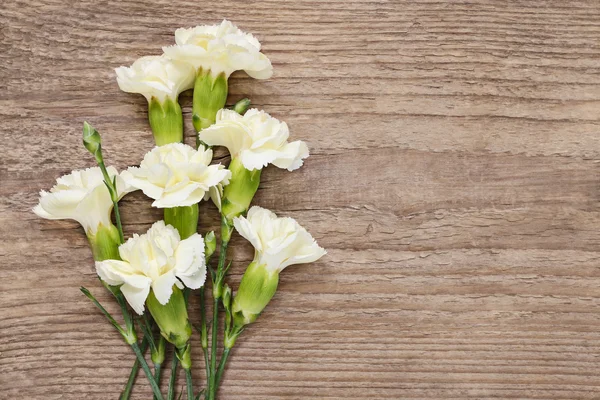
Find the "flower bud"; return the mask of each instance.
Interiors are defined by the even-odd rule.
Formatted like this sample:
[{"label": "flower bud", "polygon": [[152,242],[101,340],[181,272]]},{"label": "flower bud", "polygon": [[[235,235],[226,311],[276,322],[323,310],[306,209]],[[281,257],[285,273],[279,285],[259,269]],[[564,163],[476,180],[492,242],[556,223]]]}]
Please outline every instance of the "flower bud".
[{"label": "flower bud", "polygon": [[176,355],[180,362],[183,369],[186,370],[190,370],[192,365],[191,354],[191,347],[189,343],[184,346],[185,347],[179,348],[177,350]]},{"label": "flower bud", "polygon": [[224,107],[227,98],[228,90],[228,80],[225,73],[218,73],[215,77],[211,71],[200,67],[197,73],[194,87],[193,98],[193,125],[197,132],[215,123],[217,112]]},{"label": "flower bud", "polygon": [[186,303],[182,291],[174,284],[172,294],[167,304],[163,305],[156,298],[153,291],[150,292],[146,301],[146,305],[156,323],[160,330],[162,336],[171,343],[178,349],[185,349],[191,335],[192,331],[188,318]]},{"label": "flower bud", "polygon": [[214,231],[210,231],[212,232],[207,233],[204,238],[205,248],[205,258],[208,259],[214,254],[217,245],[216,238]]},{"label": "flower bud", "polygon": [[242,115],[247,111],[250,106],[251,102],[249,98],[244,98],[236,102],[236,103],[233,108],[234,111],[241,115]]},{"label": "flower bud", "polygon": [[260,265],[253,261],[248,267],[243,276],[238,290],[233,300],[232,309],[234,324],[237,327],[242,327],[255,321],[259,315],[269,302],[277,290],[279,275],[279,271],[269,271],[265,265]]},{"label": "flower bud", "polygon": [[152,97],[149,103],[149,121],[157,147],[172,143],[179,143],[183,142],[183,118],[181,108],[177,100],[169,97],[165,98],[161,103],[156,97]]},{"label": "flower bud", "polygon": [[245,168],[239,158],[233,158],[228,168],[232,175],[229,184],[224,189],[221,204],[221,213],[230,223],[234,218],[246,213],[255,194],[258,188],[260,181],[261,170],[257,169],[250,171]]},{"label": "flower bud", "polygon": [[83,133],[83,143],[85,147],[95,158],[98,164],[103,163],[102,151],[101,146],[101,138],[99,132],[94,128],[87,122],[84,122]]}]

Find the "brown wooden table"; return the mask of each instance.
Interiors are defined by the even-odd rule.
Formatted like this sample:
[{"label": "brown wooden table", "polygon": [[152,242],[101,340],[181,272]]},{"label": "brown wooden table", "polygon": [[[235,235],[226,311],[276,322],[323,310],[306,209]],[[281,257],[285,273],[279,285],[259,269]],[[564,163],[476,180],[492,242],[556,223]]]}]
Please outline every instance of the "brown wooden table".
[{"label": "brown wooden table", "polygon": [[[268,168],[255,203],[300,220],[330,254],[315,264],[292,267],[283,272],[279,291],[265,313],[240,339],[225,375],[221,399],[600,399],[600,53],[600,3],[596,1],[286,1],[112,1],[2,0],[0,12],[0,399],[117,399],[134,357],[117,334],[78,290],[83,284],[116,309],[97,281],[86,239],[76,222],[39,220],[31,211],[41,189],[49,189],[57,176],[94,163],[81,145],[81,124],[87,119],[103,133],[107,162],[120,168],[137,164],[152,145],[144,98],[119,92],[112,69],[171,44],[176,27],[218,22],[225,17],[259,37],[276,70],[272,80],[258,81],[236,72],[230,81],[230,102],[249,95],[254,105],[289,123],[293,138],[307,140],[313,153],[303,168],[294,173]],[[142,232],[162,216],[140,192],[126,197],[122,209],[126,233]],[[253,249],[236,235],[230,281],[235,288]],[[217,210],[206,202],[201,208],[201,231],[217,228]],[[186,142],[193,143],[190,93],[181,97],[186,119]],[[149,399],[145,378],[140,377],[134,399]],[[203,364],[197,340],[193,362]],[[195,301],[190,314],[197,319],[199,307]],[[199,388],[204,372],[195,370]]]}]

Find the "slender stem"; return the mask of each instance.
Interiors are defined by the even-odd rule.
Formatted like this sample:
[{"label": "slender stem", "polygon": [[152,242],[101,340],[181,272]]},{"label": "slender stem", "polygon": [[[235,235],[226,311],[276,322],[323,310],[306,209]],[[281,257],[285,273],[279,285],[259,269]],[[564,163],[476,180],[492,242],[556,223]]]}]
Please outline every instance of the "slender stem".
[{"label": "slender stem", "polygon": [[111,180],[105,165],[103,161],[97,163],[100,168],[104,178],[105,183],[109,191],[113,205],[116,220],[120,238],[120,243],[124,243],[124,238],[119,209],[118,204],[118,200],[117,189],[115,184],[116,180]]},{"label": "slender stem", "polygon": [[217,346],[218,324],[218,315],[219,299],[214,299],[213,306],[212,336],[211,351],[210,383],[209,387],[210,387],[209,393],[211,393],[210,400],[215,399],[212,395],[214,392],[214,388],[217,384],[215,379],[216,375]]},{"label": "slender stem", "polygon": [[[158,386],[160,386],[161,370],[161,364],[159,363],[155,363],[154,366],[154,379]],[[158,400],[155,394],[154,399],[154,400]]]},{"label": "slender stem", "polygon": [[213,295],[214,299],[213,306],[213,315],[212,330],[210,379],[209,392],[209,399],[214,400],[216,391],[217,381],[216,383],[217,355],[218,316],[219,304],[219,296],[215,295],[215,293],[222,293],[223,277],[229,238],[223,240],[224,229],[222,224],[221,233],[222,237],[221,242],[219,258],[217,269],[213,283]]},{"label": "slender stem", "polygon": [[155,381],[149,366],[144,357],[137,342],[135,342],[130,345],[136,356],[141,366],[145,373],[150,384],[155,397],[159,400],[163,400],[163,397],[159,388],[156,381]]},{"label": "slender stem", "polygon": [[[138,373],[140,367],[139,362],[136,357],[133,365],[127,382],[124,389],[121,394],[118,400],[129,400],[134,383]],[[141,351],[143,354],[146,352],[148,345],[148,341],[146,337],[143,337],[141,345]]]},{"label": "slender stem", "polygon": [[229,348],[225,347],[223,353],[218,369],[217,373],[216,378],[215,399],[216,397],[216,392],[217,392],[220,381],[225,368],[226,363],[228,359],[231,349],[232,348]]},{"label": "slender stem", "polygon": [[175,394],[175,385],[177,374],[177,368],[179,364],[178,359],[175,353],[176,353],[176,348],[174,348],[173,357],[171,367],[171,374],[169,382],[168,392],[167,396],[168,400],[174,400]]},{"label": "slender stem", "polygon": [[201,345],[204,357],[205,363],[207,383],[207,391],[209,390],[210,382],[210,361],[208,352],[207,323],[206,315],[205,292],[205,285],[200,290],[200,302],[201,324]]},{"label": "slender stem", "polygon": [[186,376],[187,394],[188,400],[194,400],[193,385],[191,369],[184,369],[185,371]]},{"label": "slender stem", "polygon": [[121,243],[124,243],[124,237],[122,225],[120,215],[119,209],[118,202],[114,202],[114,212],[116,221]]}]

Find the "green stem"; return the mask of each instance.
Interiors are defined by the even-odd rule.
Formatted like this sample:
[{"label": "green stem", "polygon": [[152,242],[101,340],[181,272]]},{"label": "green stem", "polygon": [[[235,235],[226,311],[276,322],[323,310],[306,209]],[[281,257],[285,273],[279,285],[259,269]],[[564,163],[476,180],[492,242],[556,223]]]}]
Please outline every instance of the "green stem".
[{"label": "green stem", "polygon": [[156,399],[163,400],[163,397],[156,381],[155,381],[149,366],[144,357],[137,342],[135,342],[130,345],[136,356],[150,383],[153,392]]},{"label": "green stem", "polygon": [[[159,363],[155,363],[154,366],[154,379],[158,386],[159,385],[160,387],[161,369],[161,364]],[[158,399],[155,394],[154,399],[154,400],[158,400]]]},{"label": "green stem", "polygon": [[115,219],[117,224],[117,228],[119,232],[120,242],[124,244],[124,237],[122,223],[121,221],[119,209],[118,202],[114,202],[114,209]]},{"label": "green stem", "polygon": [[213,312],[211,352],[210,382],[209,399],[214,400],[214,395],[216,392],[217,381],[216,383],[217,356],[218,314],[220,296],[222,297],[224,272],[228,243],[231,233],[230,231],[226,231],[227,225],[228,224],[222,223],[221,230],[221,245],[218,264],[213,283]]},{"label": "green stem", "polygon": [[99,161],[98,165],[100,168],[104,178],[104,182],[108,188],[111,199],[113,203],[113,207],[117,224],[118,232],[119,230],[120,243],[124,243],[124,238],[119,209],[118,202],[118,194],[116,186],[116,176],[112,181],[110,178],[105,165],[103,161]]},{"label": "green stem", "polygon": [[171,373],[169,383],[168,391],[168,395],[167,396],[168,400],[174,400],[175,394],[175,385],[177,374],[177,368],[179,364],[178,359],[176,355],[176,348],[174,348],[173,357],[171,367]]},{"label": "green stem", "polygon": [[209,390],[210,384],[210,361],[208,353],[208,345],[206,316],[205,293],[205,285],[200,290],[200,301],[201,323],[201,345],[204,357],[205,363],[207,382],[207,391]]},{"label": "green stem", "polygon": [[225,368],[225,366],[231,350],[231,348],[229,348],[225,347],[223,353],[218,369],[216,379],[216,386],[214,392],[214,398],[216,398],[216,395],[221,378]]},{"label": "green stem", "polygon": [[[140,366],[139,362],[136,358],[130,372],[128,380],[118,400],[129,400],[131,395],[131,391],[135,382]],[[148,341],[146,337],[143,337],[141,345],[141,351],[143,354],[146,352],[148,345]]]},{"label": "green stem", "polygon": [[216,375],[217,345],[218,325],[218,315],[219,299],[215,298],[213,304],[213,315],[212,330],[211,357],[209,393],[211,393],[209,399],[213,400],[212,393],[214,393],[214,388],[217,384],[215,379]]},{"label": "green stem", "polygon": [[186,379],[187,392],[188,400],[194,400],[193,385],[191,369],[185,369]]}]

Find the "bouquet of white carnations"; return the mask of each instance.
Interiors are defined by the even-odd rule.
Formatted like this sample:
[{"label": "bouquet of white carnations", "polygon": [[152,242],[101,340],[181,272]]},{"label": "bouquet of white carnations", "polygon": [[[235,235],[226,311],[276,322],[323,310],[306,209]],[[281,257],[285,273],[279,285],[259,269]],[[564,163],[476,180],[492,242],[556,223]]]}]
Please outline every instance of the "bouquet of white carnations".
[{"label": "bouquet of white carnations", "polygon": [[[250,205],[259,186],[261,170],[270,164],[291,171],[300,168],[309,150],[303,141],[288,142],[289,131],[286,124],[259,110],[248,110],[249,100],[243,99],[230,108],[225,107],[230,73],[241,69],[256,79],[268,79],[272,74],[271,62],[260,50],[260,44],[254,36],[243,32],[226,20],[218,25],[175,30],[175,45],[163,48],[164,55],[141,57],[130,67],[116,68],[118,84],[123,91],[142,94],[148,100],[150,125],[157,147],[146,154],[140,165],[121,172],[104,164],[100,134],[86,122],[83,129],[83,145],[95,158],[97,167],[74,171],[60,178],[50,192],[42,191],[34,212],[41,217],[51,219],[74,219],[81,224],[88,238],[101,282],[113,295],[121,309],[123,322],[119,323],[84,287],[80,289],[98,307],[133,350],[136,359],[120,399],[129,399],[138,369],[143,368],[156,400],[175,399],[175,381],[179,366],[185,371],[187,400],[215,399],[227,359],[239,336],[247,325],[255,321],[276,292],[280,272],[290,265],[315,261],[326,253],[294,219],[279,217],[269,210]],[[151,206],[164,209],[164,220],[158,221],[145,233],[124,239],[118,203],[123,196],[138,189],[154,200]],[[249,264],[235,293],[226,283],[228,242],[235,230],[255,247],[254,260]],[[219,260],[211,267],[210,259],[217,246],[215,234],[211,231],[202,236],[198,232],[198,204],[207,198],[213,201],[221,215]],[[192,378],[191,336],[193,320],[198,320],[207,378],[205,385],[196,385]],[[193,88],[193,126],[198,133],[195,148],[183,143],[183,117],[178,97],[181,92]],[[161,373],[166,350],[171,345],[174,353],[167,395],[161,392]],[[229,167],[212,163],[212,146],[225,146],[231,155]],[[212,324],[207,321],[204,290],[207,270],[211,278],[213,306]],[[219,308],[224,309],[223,350],[219,360],[217,348]],[[188,315],[188,298],[198,295],[201,313],[196,319]],[[144,357],[149,347],[153,371]],[[209,348],[209,327],[212,334]]]}]

